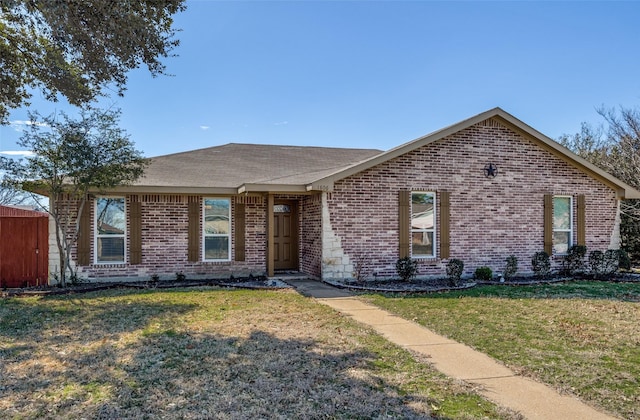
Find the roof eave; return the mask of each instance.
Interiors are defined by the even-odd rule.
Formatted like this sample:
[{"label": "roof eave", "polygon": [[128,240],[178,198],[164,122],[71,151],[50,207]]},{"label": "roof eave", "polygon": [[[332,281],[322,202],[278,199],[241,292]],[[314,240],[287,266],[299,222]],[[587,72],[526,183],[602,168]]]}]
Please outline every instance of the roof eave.
[{"label": "roof eave", "polygon": [[263,193],[286,193],[305,194],[309,193],[306,184],[266,184],[250,183],[246,183],[237,188],[236,192],[237,194],[256,193],[260,192]]},{"label": "roof eave", "polygon": [[124,194],[175,194],[198,195],[233,195],[237,194],[237,188],[227,187],[200,187],[178,186],[155,186],[133,185],[131,186],[121,186],[102,191],[90,191],[93,193]]}]

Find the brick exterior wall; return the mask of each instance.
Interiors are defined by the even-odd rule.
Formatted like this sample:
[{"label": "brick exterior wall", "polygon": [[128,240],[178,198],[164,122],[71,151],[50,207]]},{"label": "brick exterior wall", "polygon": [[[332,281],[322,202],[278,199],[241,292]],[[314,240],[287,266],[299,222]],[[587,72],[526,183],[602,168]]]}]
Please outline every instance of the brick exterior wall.
[{"label": "brick exterior wall", "polygon": [[[78,273],[82,278],[95,279],[148,279],[156,273],[162,279],[175,279],[178,272],[186,274],[188,278],[223,278],[231,275],[238,276],[251,274],[260,275],[266,273],[266,200],[260,196],[243,196],[231,197],[231,262],[189,262],[187,250],[188,244],[188,204],[190,200],[197,200],[200,204],[204,198],[180,195],[127,195],[126,200],[127,211],[132,200],[141,202],[142,218],[142,264],[94,264],[78,267]],[[246,237],[245,262],[234,261],[234,239],[235,229],[234,204],[239,201],[245,204],[245,233]],[[91,232],[91,261],[95,261],[93,232]],[[130,242],[127,237],[125,253],[128,259]],[[91,226],[94,226],[94,215],[92,210]],[[127,216],[127,228],[129,233],[129,220]],[[94,206],[93,199],[89,205]],[[200,256],[202,244],[200,243]]]},{"label": "brick exterior wall", "polygon": [[[530,261],[534,253],[543,250],[543,216],[544,194],[586,196],[586,243],[588,250],[607,249],[611,245],[615,222],[617,203],[614,191],[541,147],[532,140],[506,127],[494,119],[490,119],[335,183],[333,192],[327,194],[327,200],[330,229],[324,232],[323,241],[338,239],[345,258],[340,261],[345,271],[338,273],[334,270],[323,271],[323,277],[350,277],[349,266],[358,256],[365,255],[371,270],[380,277],[393,277],[398,256],[398,190],[405,189],[416,191],[435,191],[437,206],[441,191],[450,191],[450,258],[459,258],[465,262],[465,275],[470,276],[478,266],[490,266],[496,273],[504,270],[506,257],[513,254],[518,257],[520,273],[531,272]],[[446,260],[440,259],[438,254],[436,258],[419,259],[420,274],[424,276],[445,276]],[[484,166],[491,162],[498,167],[498,175],[494,178],[484,177]],[[576,199],[574,199],[573,241],[576,242]],[[558,266],[560,259],[554,256],[554,265]],[[330,252],[336,255],[341,251],[334,248]],[[438,207],[435,219],[438,224]]]},{"label": "brick exterior wall", "polygon": [[300,199],[300,248],[300,271],[311,276],[319,278],[322,274],[321,264],[322,256],[322,201],[321,194],[315,194],[317,195],[305,196]]},{"label": "brick exterior wall", "polygon": [[[137,195],[126,195],[127,229],[127,239],[125,243],[125,254],[128,260],[130,241],[129,242],[130,222],[128,211],[131,201],[141,202],[142,236],[142,264],[93,264],[77,267],[79,276],[91,280],[146,280],[156,273],[162,279],[175,279],[177,272],[182,272],[189,278],[225,278],[230,276],[261,275],[266,273],[266,263],[267,231],[266,227],[267,201],[264,196],[239,196],[231,197],[231,242],[231,262],[188,262],[188,202],[195,200],[201,205],[204,197],[180,195]],[[275,195],[275,199],[296,201],[298,205],[300,266],[300,271],[318,278],[321,274],[321,200],[319,195]],[[234,207],[236,201],[245,204],[245,262],[234,261],[235,220]],[[86,205],[91,206],[91,227],[95,226],[94,200],[90,200]],[[94,232],[91,231],[91,261],[95,261],[94,246]],[[77,253],[75,247],[71,257],[77,262]],[[200,256],[202,245],[200,240]]]}]

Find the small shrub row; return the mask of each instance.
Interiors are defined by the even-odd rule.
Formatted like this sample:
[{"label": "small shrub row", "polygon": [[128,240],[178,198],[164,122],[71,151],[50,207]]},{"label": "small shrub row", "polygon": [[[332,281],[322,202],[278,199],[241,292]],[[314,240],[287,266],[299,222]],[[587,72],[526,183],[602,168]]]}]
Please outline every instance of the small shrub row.
[{"label": "small shrub row", "polygon": [[[604,252],[596,250],[588,253],[588,270],[596,278],[606,277],[615,273],[620,269],[630,269],[631,263],[627,253],[623,250],[608,250]],[[560,274],[570,276],[583,273],[586,267],[585,258],[587,254],[587,247],[583,245],[576,245],[571,247],[563,258]],[[534,254],[531,260],[531,267],[536,278],[547,278],[551,273],[551,264],[550,257],[544,250]],[[412,281],[418,273],[419,268],[417,262],[409,257],[397,259],[396,266],[396,272],[402,281]],[[452,257],[446,264],[446,276],[451,286],[459,286],[464,269],[464,261]],[[518,260],[515,255],[507,257],[503,275],[504,281],[512,281],[518,271]],[[491,268],[486,266],[482,266],[475,269],[474,276],[477,280],[490,281],[493,277],[493,272]]]},{"label": "small shrub row", "polygon": [[[502,276],[505,281],[510,281],[514,278],[518,271],[518,260],[515,255],[511,255],[506,258],[506,262],[504,270]],[[487,266],[482,266],[477,268],[474,273],[474,278],[481,281],[492,281],[494,274],[491,268]]]},{"label": "small shrub row", "polygon": [[[623,249],[615,250],[611,249],[604,252],[597,250],[591,251],[588,255],[588,267],[590,274],[597,278],[609,276],[615,273],[620,269],[631,269],[631,263],[627,253]],[[583,273],[585,272],[585,257],[587,254],[587,247],[583,245],[576,245],[569,248],[567,254],[563,257],[562,264],[562,268],[560,274],[570,276]],[[535,254],[531,261],[532,268],[536,277],[545,277],[549,275],[551,266],[549,255],[543,251]]]},{"label": "small shrub row", "polygon": [[604,252],[600,251],[592,251],[589,255],[589,265],[592,275],[597,278],[609,276],[617,272],[621,268],[626,269],[630,269],[630,262],[627,253],[623,250],[611,250],[611,249]]}]

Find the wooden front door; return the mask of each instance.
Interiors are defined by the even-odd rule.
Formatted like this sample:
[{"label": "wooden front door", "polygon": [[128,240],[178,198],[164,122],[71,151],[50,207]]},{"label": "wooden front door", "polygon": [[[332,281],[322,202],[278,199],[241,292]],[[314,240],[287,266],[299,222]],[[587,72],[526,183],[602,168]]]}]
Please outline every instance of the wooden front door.
[{"label": "wooden front door", "polygon": [[274,221],[274,255],[274,270],[298,270],[298,221],[297,208],[294,201],[279,201],[274,203],[273,213]]}]

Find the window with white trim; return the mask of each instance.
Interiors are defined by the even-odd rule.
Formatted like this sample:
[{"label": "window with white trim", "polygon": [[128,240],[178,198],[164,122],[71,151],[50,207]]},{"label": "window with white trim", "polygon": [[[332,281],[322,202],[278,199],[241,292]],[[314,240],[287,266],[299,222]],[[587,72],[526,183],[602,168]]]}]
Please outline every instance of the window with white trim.
[{"label": "window with white trim", "polygon": [[566,254],[572,245],[573,231],[573,197],[569,196],[553,196],[553,250],[554,254]]},{"label": "window with white trim", "polygon": [[436,247],[435,248],[436,234],[435,201],[435,192],[411,192],[411,253],[412,257],[417,258],[435,257]]},{"label": "window with white trim", "polygon": [[95,259],[96,263],[125,263],[126,220],[125,201],[124,197],[97,197],[95,201]]},{"label": "window with white trim", "polygon": [[230,237],[231,231],[231,227],[230,198],[204,198],[203,203],[203,248],[203,261],[229,261],[231,241]]}]

